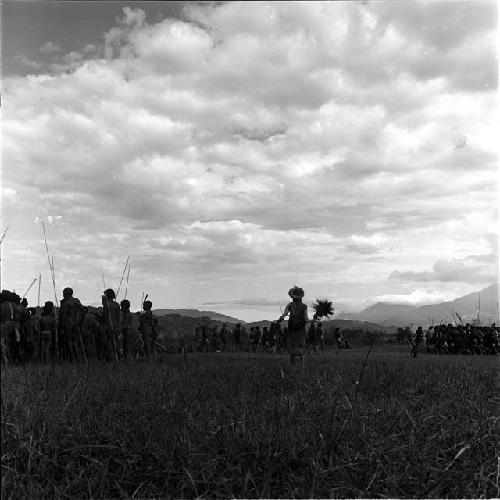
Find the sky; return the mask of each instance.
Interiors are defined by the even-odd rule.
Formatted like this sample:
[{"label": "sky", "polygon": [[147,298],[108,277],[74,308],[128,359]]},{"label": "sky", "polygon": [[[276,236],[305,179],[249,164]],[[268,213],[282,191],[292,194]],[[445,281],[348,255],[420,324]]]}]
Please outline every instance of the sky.
[{"label": "sky", "polygon": [[[2,245],[2,286],[22,294],[41,273],[41,302],[54,297],[41,224],[46,226],[49,251],[54,257],[56,294],[69,285],[84,304],[99,304],[103,286],[118,288],[126,260],[130,256],[129,282],[119,288],[137,310],[142,294],[147,292],[155,308],[195,308],[220,312],[247,321],[277,318],[288,299],[287,292],[294,284],[304,288],[306,303],[329,297],[337,313],[358,311],[380,300],[418,305],[450,300],[498,282],[498,221],[497,102],[498,80],[496,1],[362,2],[14,2],[2,1],[2,231],[9,227]],[[37,283],[26,296],[31,303],[37,303]]]}]

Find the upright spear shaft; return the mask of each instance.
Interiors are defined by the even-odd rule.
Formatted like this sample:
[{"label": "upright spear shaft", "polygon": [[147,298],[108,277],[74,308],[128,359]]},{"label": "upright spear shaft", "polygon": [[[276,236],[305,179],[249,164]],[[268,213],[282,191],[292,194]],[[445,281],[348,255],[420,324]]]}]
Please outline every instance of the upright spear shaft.
[{"label": "upright spear shaft", "polygon": [[131,267],[129,263],[128,269],[126,281],[126,287],[125,292],[124,299],[126,299],[128,290],[129,279],[130,273],[130,269]]},{"label": "upright spear shaft", "polygon": [[0,290],[1,288],[1,246],[7,232],[9,228],[9,226],[8,225],[4,232],[0,240]]},{"label": "upright spear shaft", "polygon": [[38,308],[40,307],[40,303],[41,287],[41,273],[39,274],[38,287],[38,299],[37,304]]},{"label": "upright spear shaft", "polygon": [[118,297],[120,290],[124,277],[126,271],[129,264],[130,256],[128,256],[126,262],[125,266],[123,270],[119,284],[118,290],[117,291],[116,296],[118,299]]},{"label": "upright spear shaft", "polygon": [[[49,266],[51,273],[53,288],[56,307],[59,307],[57,296],[55,280],[54,263],[54,259],[52,254],[52,262],[51,260],[48,246],[47,242],[46,233],[44,222],[42,222],[42,228],[43,230],[45,247],[47,255]],[[57,314],[55,314],[55,329],[56,357],[59,362],[59,360],[58,332]]]},{"label": "upright spear shaft", "polygon": [[0,245],[1,245],[10,226],[7,226],[7,227],[4,232],[0,240]]},{"label": "upright spear shaft", "polygon": [[37,280],[37,278],[34,278],[33,280],[22,297],[24,299],[31,289]]}]

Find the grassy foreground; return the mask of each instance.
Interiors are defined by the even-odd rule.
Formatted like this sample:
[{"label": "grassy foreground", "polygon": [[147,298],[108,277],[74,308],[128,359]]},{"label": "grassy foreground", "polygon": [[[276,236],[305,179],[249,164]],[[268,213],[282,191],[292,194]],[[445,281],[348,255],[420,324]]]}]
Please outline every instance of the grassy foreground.
[{"label": "grassy foreground", "polygon": [[77,366],[15,368],[3,370],[1,379],[2,453],[2,498],[178,498],[265,497],[295,498],[318,497],[327,498],[348,497],[395,498],[426,497],[483,498],[500,496],[497,456],[499,450],[497,357],[423,356],[412,360],[406,352],[372,352],[358,384],[367,349],[354,350],[307,357],[304,370],[289,367],[285,356],[235,354],[189,355],[186,367],[181,356],[168,356],[159,363]]}]

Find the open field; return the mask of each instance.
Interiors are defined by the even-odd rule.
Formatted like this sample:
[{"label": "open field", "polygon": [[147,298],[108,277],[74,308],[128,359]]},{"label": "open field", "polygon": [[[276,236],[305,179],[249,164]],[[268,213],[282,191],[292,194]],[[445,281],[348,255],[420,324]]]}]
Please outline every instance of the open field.
[{"label": "open field", "polygon": [[497,358],[489,356],[422,356],[411,360],[407,349],[395,345],[391,348],[378,347],[371,353],[363,370],[367,348],[307,356],[304,370],[288,366],[287,356],[236,354],[189,354],[186,365],[182,356],[168,356],[157,363],[80,365],[76,366],[13,368],[2,371],[2,498],[28,498],[275,497],[351,497],[394,498],[427,497],[481,498],[500,496],[497,456],[499,449]]}]

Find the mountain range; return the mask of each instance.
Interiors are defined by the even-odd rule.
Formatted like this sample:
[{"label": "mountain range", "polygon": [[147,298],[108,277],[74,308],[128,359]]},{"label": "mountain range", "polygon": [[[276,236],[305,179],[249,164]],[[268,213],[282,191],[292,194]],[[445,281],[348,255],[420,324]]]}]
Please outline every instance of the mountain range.
[{"label": "mountain range", "polygon": [[[389,328],[413,325],[422,325],[459,322],[459,319],[455,316],[457,312],[464,323],[473,321],[477,316],[478,306],[480,320],[486,324],[498,321],[498,284],[494,284],[476,292],[463,296],[451,301],[421,306],[382,302],[377,303],[357,313],[342,313],[330,320],[339,322],[338,326],[342,328],[365,328],[385,330]],[[184,317],[202,319],[231,324],[239,323],[249,326],[269,326],[271,321],[257,321],[249,323],[236,318],[213,311],[190,309],[157,309],[153,312],[158,316],[169,316],[174,315]]]},{"label": "mountain range", "polygon": [[208,318],[212,320],[217,321],[224,323],[228,323],[233,324],[240,323],[244,324],[245,322],[236,318],[235,318],[212,311],[209,311],[193,309],[155,309],[153,311],[156,316],[174,315],[178,315],[193,318]]},{"label": "mountain range", "polygon": [[[435,304],[420,306],[379,302],[358,313],[341,313],[337,318],[341,319],[363,321],[369,321],[383,325],[397,327],[415,325],[422,325],[459,322],[460,318],[466,323],[470,323],[477,318],[477,312],[479,308],[479,317],[482,323],[489,324],[494,322],[498,323],[498,284],[494,284],[476,292],[460,297],[452,301]],[[461,317],[456,319],[455,312]]]}]

